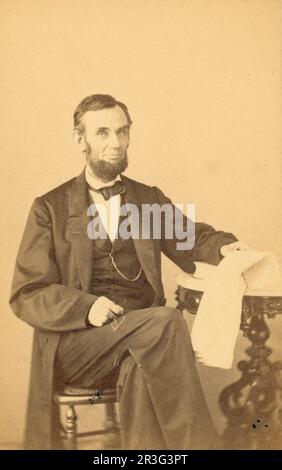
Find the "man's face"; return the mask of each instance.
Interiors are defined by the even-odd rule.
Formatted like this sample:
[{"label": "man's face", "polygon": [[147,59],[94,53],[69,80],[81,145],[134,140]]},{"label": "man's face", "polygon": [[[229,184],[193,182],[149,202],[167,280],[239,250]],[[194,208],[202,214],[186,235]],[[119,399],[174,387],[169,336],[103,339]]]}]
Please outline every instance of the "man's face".
[{"label": "man's face", "polygon": [[115,178],[118,174],[123,172],[127,167],[128,163],[127,156],[127,149],[129,145],[129,124],[126,115],[118,105],[114,107],[95,111],[89,111],[85,113],[82,119],[84,124],[84,131],[83,140],[85,148],[86,159],[95,175],[106,182]]}]

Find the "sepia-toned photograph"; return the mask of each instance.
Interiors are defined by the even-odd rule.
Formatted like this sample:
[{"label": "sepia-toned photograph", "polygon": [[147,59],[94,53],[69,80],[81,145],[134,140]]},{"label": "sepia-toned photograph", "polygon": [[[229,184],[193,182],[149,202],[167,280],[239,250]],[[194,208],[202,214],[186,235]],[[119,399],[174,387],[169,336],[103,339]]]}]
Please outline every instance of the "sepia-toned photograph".
[{"label": "sepia-toned photograph", "polygon": [[1,224],[1,385],[0,450],[93,450],[93,464],[128,464],[130,450],[146,451],[150,464],[150,452],[162,451],[158,463],[184,463],[186,453],[192,451],[282,450],[282,289],[281,54],[281,0],[0,0],[1,67]]}]

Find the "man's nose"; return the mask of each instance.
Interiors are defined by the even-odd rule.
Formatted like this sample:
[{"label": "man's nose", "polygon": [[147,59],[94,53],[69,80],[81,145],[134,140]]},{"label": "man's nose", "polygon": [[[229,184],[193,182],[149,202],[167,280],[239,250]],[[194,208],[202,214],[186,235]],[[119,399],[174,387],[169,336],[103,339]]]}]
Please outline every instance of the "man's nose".
[{"label": "man's nose", "polygon": [[108,141],[108,145],[113,148],[119,148],[120,146],[120,142],[119,137],[115,132],[111,132],[113,133],[110,133]]}]

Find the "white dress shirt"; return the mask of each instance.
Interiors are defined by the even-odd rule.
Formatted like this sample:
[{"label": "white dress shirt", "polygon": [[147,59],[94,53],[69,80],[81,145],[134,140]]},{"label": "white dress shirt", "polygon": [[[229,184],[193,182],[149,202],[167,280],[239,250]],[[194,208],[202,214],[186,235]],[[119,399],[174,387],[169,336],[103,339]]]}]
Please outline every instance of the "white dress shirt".
[{"label": "white dress shirt", "polygon": [[[119,217],[120,211],[120,194],[113,196],[107,201],[104,199],[103,195],[94,191],[89,190],[93,203],[97,204],[97,208],[102,223],[104,227],[107,232],[110,239],[113,242],[116,237],[118,228]],[[95,176],[92,171],[89,165],[87,164],[85,171],[86,180],[89,185],[95,189],[100,189],[103,187],[108,187],[113,185],[115,181],[121,181],[120,174],[113,180],[107,183],[105,183]]]}]

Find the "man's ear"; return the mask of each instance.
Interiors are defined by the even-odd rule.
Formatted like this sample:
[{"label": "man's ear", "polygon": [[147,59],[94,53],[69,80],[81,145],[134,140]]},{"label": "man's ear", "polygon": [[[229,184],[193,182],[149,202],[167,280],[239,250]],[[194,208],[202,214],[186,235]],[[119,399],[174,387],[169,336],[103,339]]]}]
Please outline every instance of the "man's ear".
[{"label": "man's ear", "polygon": [[86,144],[84,135],[77,129],[74,129],[72,135],[72,137],[73,141],[80,151],[80,152],[85,153],[86,151]]}]

